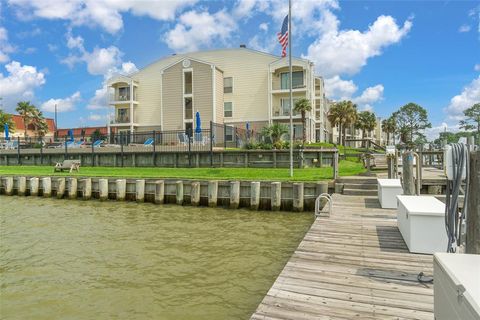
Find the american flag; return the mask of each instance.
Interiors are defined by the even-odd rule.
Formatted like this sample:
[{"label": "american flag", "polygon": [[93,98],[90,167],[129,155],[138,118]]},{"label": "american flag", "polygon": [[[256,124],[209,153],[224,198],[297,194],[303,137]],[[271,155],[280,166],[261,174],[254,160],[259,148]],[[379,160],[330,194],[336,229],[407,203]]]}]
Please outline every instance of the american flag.
[{"label": "american flag", "polygon": [[288,29],[288,14],[284,19],[280,33],[277,33],[278,40],[282,47],[282,57],[285,57],[286,55],[286,49],[288,45],[289,30]]}]

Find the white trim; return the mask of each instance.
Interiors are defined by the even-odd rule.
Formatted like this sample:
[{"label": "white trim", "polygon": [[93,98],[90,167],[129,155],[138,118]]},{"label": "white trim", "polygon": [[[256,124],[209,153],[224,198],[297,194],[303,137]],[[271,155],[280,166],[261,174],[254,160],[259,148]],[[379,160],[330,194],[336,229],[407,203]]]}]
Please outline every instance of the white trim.
[{"label": "white trim", "polygon": [[130,84],[130,100],[129,98],[130,104],[130,121],[131,133],[133,133],[134,132],[133,127],[134,122],[134,118],[133,97],[133,79],[131,79]]},{"label": "white trim", "polygon": [[212,105],[212,122],[215,122],[216,120],[216,67],[213,65],[211,65],[212,73],[212,100],[213,98]]},{"label": "white trim", "polygon": [[163,105],[163,71],[161,71],[160,75],[161,79],[160,84],[160,117],[161,115],[160,124],[161,130],[164,130],[164,125],[163,127],[164,121],[164,119],[163,114],[164,116],[163,110],[164,106]]},{"label": "white trim", "polygon": [[272,123],[273,108],[272,103],[272,76],[272,72],[269,71],[268,73],[267,80],[268,81],[267,85],[267,89],[268,111],[268,122],[270,126]]},{"label": "white trim", "polygon": [[[232,101],[224,101],[223,106],[223,117],[225,122],[225,118],[232,119],[230,118],[234,118],[234,102]],[[225,103],[231,103],[232,109],[231,107],[231,111],[232,115],[230,117],[226,117],[225,114]]]},{"label": "white trim", "polygon": [[[183,115],[182,120],[182,124],[183,130],[186,130],[185,122],[186,123],[194,122],[193,121],[195,115],[194,98],[193,92],[194,94],[194,75],[193,68],[185,68],[183,69],[182,70],[182,113]],[[190,72],[191,74],[191,81],[192,81],[191,85],[192,89],[190,94],[186,94],[185,91],[185,74],[187,73]],[[190,119],[186,119],[186,108],[185,101],[186,97],[191,99],[192,107],[192,118]]]}]

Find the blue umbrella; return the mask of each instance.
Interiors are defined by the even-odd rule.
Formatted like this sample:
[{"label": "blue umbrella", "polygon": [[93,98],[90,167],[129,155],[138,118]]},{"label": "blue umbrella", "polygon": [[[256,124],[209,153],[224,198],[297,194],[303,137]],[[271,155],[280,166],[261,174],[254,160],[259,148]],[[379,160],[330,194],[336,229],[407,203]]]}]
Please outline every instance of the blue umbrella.
[{"label": "blue umbrella", "polygon": [[68,135],[70,138],[69,140],[72,141],[74,141],[73,131],[74,130],[70,129],[69,128]]},{"label": "blue umbrella", "polygon": [[196,115],[196,124],[195,133],[200,133],[202,132],[201,125],[200,113],[197,110]]},{"label": "blue umbrella", "polygon": [[5,140],[7,140],[8,142],[9,138],[9,127],[7,123],[4,124],[4,128]]},{"label": "blue umbrella", "polygon": [[246,124],[246,128],[247,138],[248,140],[250,135],[249,129],[250,131],[250,125],[248,121]]}]

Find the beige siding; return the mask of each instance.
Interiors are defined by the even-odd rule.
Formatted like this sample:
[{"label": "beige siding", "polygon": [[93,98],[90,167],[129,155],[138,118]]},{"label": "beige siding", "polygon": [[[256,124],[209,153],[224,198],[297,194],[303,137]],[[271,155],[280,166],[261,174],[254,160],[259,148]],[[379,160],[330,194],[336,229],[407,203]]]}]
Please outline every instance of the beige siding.
[{"label": "beige siding", "polygon": [[162,77],[163,99],[163,130],[179,130],[183,129],[183,88],[183,69],[180,62],[165,70]]},{"label": "beige siding", "polygon": [[213,116],[213,96],[212,69],[211,65],[194,61],[191,61],[191,68],[193,68],[193,100],[194,120],[197,110],[200,114],[201,119],[203,123],[202,126],[204,127],[208,122],[212,120]]},{"label": "beige siding", "polygon": [[217,69],[215,69],[215,77],[216,85],[215,89],[216,91],[216,115],[215,122],[218,123],[223,123],[224,119],[224,99],[223,72],[222,72]]}]

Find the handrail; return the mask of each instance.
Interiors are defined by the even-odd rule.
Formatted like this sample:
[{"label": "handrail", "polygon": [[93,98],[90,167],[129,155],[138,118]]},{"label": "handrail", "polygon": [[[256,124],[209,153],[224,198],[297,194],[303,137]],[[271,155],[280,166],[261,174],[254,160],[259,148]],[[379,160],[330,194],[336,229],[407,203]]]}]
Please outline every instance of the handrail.
[{"label": "handrail", "polygon": [[322,199],[326,199],[328,203],[329,207],[328,214],[329,216],[332,211],[333,207],[333,200],[331,196],[327,193],[322,193],[316,198],[315,205],[315,217],[320,217],[321,213],[327,213],[327,211],[321,210],[320,209],[320,200]]}]

